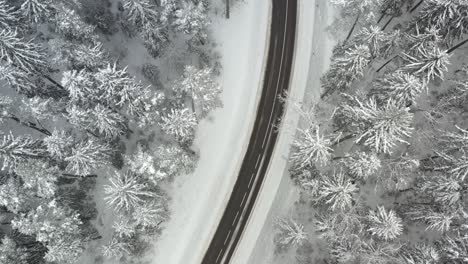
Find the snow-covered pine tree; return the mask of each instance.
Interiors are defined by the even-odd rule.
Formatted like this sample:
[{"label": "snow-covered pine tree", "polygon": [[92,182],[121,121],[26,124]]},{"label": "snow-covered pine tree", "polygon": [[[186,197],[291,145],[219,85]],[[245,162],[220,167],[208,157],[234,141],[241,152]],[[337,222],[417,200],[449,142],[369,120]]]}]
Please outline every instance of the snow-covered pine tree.
[{"label": "snow-covered pine tree", "polygon": [[434,0],[426,0],[418,18],[417,24],[427,28],[434,27],[438,28],[442,37],[450,42],[457,39],[461,38],[462,35],[468,33],[468,16],[466,15],[468,12],[468,3],[463,0],[450,0],[446,1]]},{"label": "snow-covered pine tree", "polygon": [[30,211],[26,214],[21,214],[12,220],[12,227],[16,229],[22,234],[35,236],[37,241],[49,245],[60,241],[65,237],[73,238],[71,237],[79,238],[81,233],[80,227],[82,224],[78,214],[74,211],[68,208],[61,206],[54,200],[47,203],[39,205],[36,209]]},{"label": "snow-covered pine tree", "polygon": [[0,3],[0,28],[5,29],[9,29],[15,26],[15,25],[18,21],[20,17],[19,13],[14,6],[9,5],[5,0],[1,0]]},{"label": "snow-covered pine tree", "polygon": [[12,212],[16,214],[18,213],[27,211],[33,207],[35,203],[34,199],[32,197],[33,194],[24,189],[19,179],[16,179],[10,176],[0,187],[0,205],[6,207],[8,211]]},{"label": "snow-covered pine tree", "polygon": [[80,241],[80,238],[75,236],[75,237],[69,235],[64,237],[60,239],[47,244],[47,252],[44,257],[45,260],[49,262],[56,263],[72,264],[76,262],[84,251],[84,246],[82,241]]},{"label": "snow-covered pine tree", "polygon": [[108,163],[111,155],[112,149],[106,144],[100,143],[92,139],[87,139],[89,140],[79,142],[72,147],[71,154],[63,159],[68,162],[66,170],[81,176],[87,175],[93,172],[100,167]]},{"label": "snow-covered pine tree", "polygon": [[90,113],[91,122],[95,125],[95,130],[97,130],[99,134],[104,136],[105,138],[112,139],[116,138],[121,135],[125,134],[128,130],[125,117],[119,113],[112,110],[98,103]]},{"label": "snow-covered pine tree", "polygon": [[446,236],[437,243],[439,247],[445,260],[449,263],[466,263],[468,260],[468,236],[460,232],[452,236]]},{"label": "snow-covered pine tree", "polygon": [[415,245],[405,245],[401,250],[401,258],[404,264],[436,264],[440,263],[441,259],[441,255],[439,251],[436,247],[430,245],[422,244],[417,244]]},{"label": "snow-covered pine tree", "polygon": [[368,218],[369,222],[369,226],[367,230],[372,233],[372,235],[376,236],[381,239],[386,240],[392,240],[396,238],[402,234],[403,228],[402,220],[396,214],[393,210],[387,210],[382,206],[378,206],[376,211],[372,210],[369,213]]},{"label": "snow-covered pine tree", "polygon": [[422,78],[427,82],[434,80],[436,77],[444,80],[444,72],[448,71],[449,60],[450,56],[445,50],[442,50],[437,47],[430,48],[419,48],[415,54],[403,53],[403,59],[405,60],[405,64],[402,69]]},{"label": "snow-covered pine tree", "polygon": [[442,40],[442,38],[439,33],[439,29],[434,26],[430,26],[432,27],[423,29],[423,33],[417,26],[415,34],[404,34],[406,45],[405,51],[411,54],[417,54],[418,50],[423,49],[431,49],[437,46]]},{"label": "snow-covered pine tree", "polygon": [[322,98],[336,91],[343,91],[347,89],[351,86],[352,82],[362,77],[363,76],[365,67],[369,64],[371,57],[371,53],[367,45],[357,45],[350,47],[346,47],[341,54],[340,52],[332,57],[330,68],[321,79],[322,86],[325,92],[322,94]]},{"label": "snow-covered pine tree", "polygon": [[399,71],[387,74],[382,78],[376,80],[372,88],[369,92],[369,96],[375,96],[379,103],[383,103],[389,100],[393,100],[396,104],[402,107],[410,105],[416,105],[416,102],[421,92],[425,89],[427,89],[426,84],[422,82],[419,78],[411,74]]},{"label": "snow-covered pine tree", "polygon": [[158,194],[151,190],[147,184],[142,182],[138,177],[138,176],[130,171],[123,172],[125,173],[116,172],[110,180],[110,184],[105,186],[104,191],[106,195],[105,199],[108,205],[112,207],[115,211],[131,211],[137,207],[143,205],[147,199],[152,198],[158,197]]},{"label": "snow-covered pine tree", "polygon": [[34,192],[36,196],[44,198],[53,198],[58,187],[56,184],[57,181],[60,176],[60,172],[59,168],[55,166],[51,166],[44,161],[34,160],[30,160],[15,169],[15,173],[20,176],[23,182],[23,188],[30,190]]},{"label": "snow-covered pine tree", "polygon": [[63,87],[67,90],[71,101],[74,103],[78,103],[86,105],[90,99],[95,99],[96,93],[98,91],[94,90],[92,76],[88,72],[84,70],[77,71],[73,70],[71,71],[67,71],[63,72],[61,83]]},{"label": "snow-covered pine tree", "polygon": [[128,217],[124,216],[119,216],[117,220],[115,220],[112,226],[112,227],[116,234],[119,238],[128,238],[134,236],[136,232],[136,229],[137,225],[133,219],[129,219]]},{"label": "snow-covered pine tree", "polygon": [[115,258],[120,259],[122,256],[130,254],[132,247],[130,244],[115,236],[107,243],[107,244],[101,247],[101,251],[104,257],[109,258]]},{"label": "snow-covered pine tree", "polygon": [[11,131],[9,134],[5,135],[0,143],[0,159],[2,162],[2,170],[7,170],[11,171],[15,169],[20,163],[24,162],[29,159],[43,159],[47,157],[45,149],[43,145],[42,141],[34,139],[30,137],[26,136],[22,136],[14,137]]},{"label": "snow-covered pine tree", "polygon": [[370,98],[363,102],[357,97],[346,94],[343,94],[347,102],[343,103],[339,110],[338,119],[350,132],[356,136],[355,142],[362,143],[366,146],[370,147],[378,153],[391,153],[393,148],[399,143],[406,143],[405,138],[410,136],[413,130],[412,125],[413,114],[409,112],[409,108],[399,106],[394,100],[388,100],[385,105],[379,106],[374,98]]},{"label": "snow-covered pine tree", "polygon": [[371,153],[367,154],[366,152],[356,152],[351,155],[346,157],[343,161],[344,165],[348,170],[349,174],[359,179],[365,180],[381,169],[382,166],[381,161],[375,153]]},{"label": "snow-covered pine tree", "polygon": [[31,256],[26,248],[19,245],[12,239],[8,236],[4,236],[1,241],[0,246],[0,264],[32,264],[29,261]]},{"label": "snow-covered pine tree", "polygon": [[105,67],[108,63],[109,59],[108,54],[104,51],[101,43],[97,42],[93,44],[86,45],[88,44],[75,43],[62,39],[55,38],[48,41],[49,49],[52,55],[50,61],[52,65],[58,68],[64,66],[69,69],[79,71],[85,69],[89,71],[94,71],[95,69]]},{"label": "snow-covered pine tree", "polygon": [[367,22],[373,22],[378,19],[379,11],[382,4],[383,0],[374,0],[376,1],[370,0],[331,0],[331,3],[336,6],[339,7],[344,15],[351,16],[362,14]]},{"label": "snow-covered pine tree", "polygon": [[178,93],[182,95],[189,95],[193,101],[194,111],[197,112],[199,117],[202,118],[206,117],[211,110],[222,106],[222,102],[220,98],[221,91],[221,87],[214,79],[213,70],[210,68],[198,69],[195,67],[190,65],[185,67],[183,77],[175,85],[173,89]]},{"label": "snow-covered pine tree", "polygon": [[350,207],[354,200],[354,196],[358,190],[358,188],[351,180],[347,175],[340,171],[341,172],[334,172],[330,175],[323,176],[319,181],[319,187],[318,191],[317,202],[322,202],[330,207],[331,210],[344,210]]},{"label": "snow-covered pine tree", "polygon": [[23,94],[27,96],[33,96],[38,95],[39,90],[36,86],[30,79],[30,77],[27,72],[10,65],[0,65],[0,80],[7,82],[10,87],[16,90],[19,94]]},{"label": "snow-covered pine tree", "polygon": [[191,172],[195,169],[198,159],[198,155],[194,152],[187,150],[183,149],[180,145],[174,144],[161,144],[155,151],[156,164],[158,169],[156,175],[157,180],[160,180],[168,178],[174,177],[181,174],[187,174]]},{"label": "snow-covered pine tree", "polygon": [[2,29],[0,32],[0,58],[5,61],[9,64],[17,68],[26,72],[34,72],[39,71],[44,68],[47,64],[45,59],[45,55],[41,46],[31,41],[27,41],[23,38],[19,36],[18,31],[10,29]]},{"label": "snow-covered pine tree", "polygon": [[124,0],[123,8],[126,12],[128,20],[129,20],[133,23],[138,27],[149,24],[154,25],[158,22],[159,18],[159,14],[158,12],[159,8],[154,4],[155,2],[148,0]]},{"label": "snow-covered pine tree", "polygon": [[44,138],[43,140],[47,150],[51,157],[61,160],[62,159],[70,154],[70,149],[73,143],[73,137],[66,132],[62,130],[60,130],[54,129],[51,134],[50,136]]},{"label": "snow-covered pine tree", "polygon": [[200,1],[196,2],[192,1],[182,1],[180,6],[176,9],[174,15],[174,19],[172,25],[177,31],[181,31],[185,33],[185,34],[194,35],[201,31],[205,30],[205,29],[209,23],[208,19],[206,3],[205,1]]},{"label": "snow-covered pine tree", "polygon": [[293,147],[293,151],[290,158],[296,168],[300,169],[312,166],[314,162],[323,165],[328,163],[333,153],[332,144],[332,139],[328,136],[322,134],[318,125],[313,125],[306,129],[297,129],[299,135],[294,141],[292,145]]},{"label": "snow-covered pine tree", "polygon": [[132,215],[135,220],[137,225],[141,226],[142,229],[154,228],[158,227],[161,223],[166,221],[169,217],[169,213],[167,209],[161,201],[154,201],[152,202],[147,202],[140,206],[136,207]]},{"label": "snow-covered pine tree", "polygon": [[453,222],[458,217],[456,213],[452,211],[446,210],[441,212],[439,208],[433,208],[429,206],[423,205],[413,205],[404,213],[412,220],[421,221],[427,224],[426,230],[432,230],[437,231],[443,233],[449,231]]},{"label": "snow-covered pine tree", "polygon": [[75,10],[71,9],[64,5],[57,5],[57,10],[53,19],[55,26],[55,31],[63,36],[69,40],[87,43],[95,43],[97,40],[97,36],[95,33],[95,28],[97,27],[85,23]]},{"label": "snow-covered pine tree", "polygon": [[276,238],[277,242],[282,246],[299,246],[303,244],[307,239],[307,234],[304,229],[303,225],[296,222],[295,220],[282,218],[277,220],[276,226],[277,226],[279,232]]},{"label": "snow-covered pine tree", "polygon": [[436,175],[432,176],[423,177],[422,183],[418,190],[422,193],[428,194],[433,198],[436,203],[443,205],[454,205],[459,202],[462,197],[462,191],[464,187],[462,182],[458,179],[452,176],[448,175]]},{"label": "snow-covered pine tree", "polygon": [[183,143],[189,143],[193,140],[196,126],[198,122],[194,113],[187,108],[177,109],[172,108],[167,115],[161,117],[160,125],[163,131],[170,135],[174,136],[179,141]]},{"label": "snow-covered pine tree", "polygon": [[48,18],[51,14],[52,8],[51,3],[53,2],[50,0],[23,0],[23,2],[20,7],[19,11],[24,18],[25,18],[31,23],[37,24]]},{"label": "snow-covered pine tree", "polygon": [[382,47],[383,42],[385,41],[386,35],[384,31],[382,31],[380,27],[371,25],[371,26],[363,28],[358,34],[356,37],[359,41],[360,42],[364,44],[369,46],[369,49],[371,54],[374,58],[380,55],[380,51]]}]

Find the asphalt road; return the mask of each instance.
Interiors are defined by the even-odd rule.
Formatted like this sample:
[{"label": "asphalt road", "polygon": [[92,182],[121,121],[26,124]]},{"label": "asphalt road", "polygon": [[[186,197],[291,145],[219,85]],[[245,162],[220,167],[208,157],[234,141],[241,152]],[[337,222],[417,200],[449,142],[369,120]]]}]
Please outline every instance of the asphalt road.
[{"label": "asphalt road", "polygon": [[208,264],[229,263],[247,222],[264,179],[274,149],[278,134],[276,127],[284,112],[284,106],[277,97],[288,90],[294,53],[297,11],[297,0],[272,0],[272,15],[270,31],[270,42],[261,98],[258,106],[256,119],[248,147],[237,179],[224,213],[201,264]]}]

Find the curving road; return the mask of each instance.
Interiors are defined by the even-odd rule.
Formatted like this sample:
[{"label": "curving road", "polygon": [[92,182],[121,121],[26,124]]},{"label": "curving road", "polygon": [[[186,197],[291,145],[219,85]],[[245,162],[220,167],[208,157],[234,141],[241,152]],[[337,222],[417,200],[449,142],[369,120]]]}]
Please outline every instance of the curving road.
[{"label": "curving road", "polygon": [[266,174],[278,134],[276,127],[279,119],[283,116],[284,108],[278,97],[288,90],[294,53],[295,40],[296,34],[297,0],[272,0],[272,14],[268,58],[266,67],[262,93],[258,107],[256,119],[247,151],[243,160],[238,177],[224,213],[203,259],[202,264],[208,264],[229,263],[249,217]]}]

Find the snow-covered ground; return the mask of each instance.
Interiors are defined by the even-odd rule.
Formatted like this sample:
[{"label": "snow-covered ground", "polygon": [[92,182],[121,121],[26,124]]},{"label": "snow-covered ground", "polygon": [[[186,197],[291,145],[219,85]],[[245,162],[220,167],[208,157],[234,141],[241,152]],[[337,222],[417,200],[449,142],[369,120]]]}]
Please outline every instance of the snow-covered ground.
[{"label": "snow-covered ground", "polygon": [[[232,263],[244,264],[249,263],[253,264],[270,263],[291,263],[286,260],[276,261],[274,253],[275,249],[273,241],[274,231],[274,224],[277,217],[288,216],[298,196],[297,189],[292,184],[287,171],[287,159],[294,134],[291,130],[298,126],[299,116],[292,105],[288,105],[269,169],[256,204],[235,254]],[[320,94],[320,77],[328,67],[332,49],[334,44],[326,31],[327,25],[331,22],[333,15],[326,2],[319,0],[299,0],[299,4],[295,56],[289,95],[296,101],[312,102],[318,99]]]},{"label": "snow-covered ground", "polygon": [[267,45],[270,8],[270,0],[249,0],[245,1],[237,1],[231,9],[231,18],[227,20],[219,14],[212,22],[215,37],[222,55],[223,74],[220,80],[224,90],[222,96],[224,107],[213,112],[209,118],[201,122],[198,129],[194,146],[200,153],[200,159],[197,168],[193,174],[180,177],[176,179],[170,192],[172,198],[170,202],[171,218],[157,242],[154,249],[150,255],[151,263],[182,264],[200,263],[206,249],[221,217],[236,179],[241,162],[246,149],[255,117],[257,101],[260,91]]}]

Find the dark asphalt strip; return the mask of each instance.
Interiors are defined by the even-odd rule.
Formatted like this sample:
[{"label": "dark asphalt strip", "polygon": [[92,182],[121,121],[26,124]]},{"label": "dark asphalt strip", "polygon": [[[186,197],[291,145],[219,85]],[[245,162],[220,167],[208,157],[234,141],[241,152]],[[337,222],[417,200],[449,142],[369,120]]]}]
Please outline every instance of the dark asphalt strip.
[{"label": "dark asphalt strip", "polygon": [[261,98],[258,106],[256,119],[247,150],[237,179],[224,213],[204,257],[202,264],[208,264],[229,263],[247,222],[266,174],[278,134],[275,123],[283,116],[284,109],[283,105],[277,97],[288,90],[294,51],[295,36],[296,32],[297,0],[272,0],[273,3],[268,56]]}]

